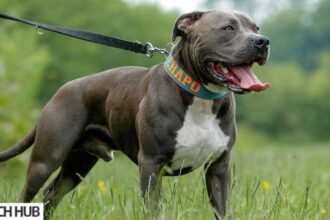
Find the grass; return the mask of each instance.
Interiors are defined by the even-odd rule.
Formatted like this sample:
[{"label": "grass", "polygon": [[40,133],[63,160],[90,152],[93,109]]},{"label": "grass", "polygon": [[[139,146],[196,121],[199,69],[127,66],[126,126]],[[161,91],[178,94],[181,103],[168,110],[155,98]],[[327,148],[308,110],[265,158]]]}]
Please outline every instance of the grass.
[{"label": "grass", "polygon": [[[233,152],[233,172],[230,207],[228,211],[228,219],[305,219],[330,219],[330,145],[297,147],[283,147],[279,146],[250,149],[241,149],[237,147]],[[68,194],[56,210],[52,219],[128,219],[132,220],[143,219],[153,219],[145,214],[144,207],[139,194],[138,168],[124,156],[117,154],[116,160],[108,164],[100,161],[91,173],[73,193]],[[203,170],[199,169],[192,173],[181,177],[163,177],[163,195],[161,211],[157,219],[176,220],[188,219],[194,220],[215,219],[209,204],[205,187]],[[24,156],[10,162],[0,165],[0,202],[14,202],[24,182],[27,153]],[[40,194],[34,201],[41,201]]]}]

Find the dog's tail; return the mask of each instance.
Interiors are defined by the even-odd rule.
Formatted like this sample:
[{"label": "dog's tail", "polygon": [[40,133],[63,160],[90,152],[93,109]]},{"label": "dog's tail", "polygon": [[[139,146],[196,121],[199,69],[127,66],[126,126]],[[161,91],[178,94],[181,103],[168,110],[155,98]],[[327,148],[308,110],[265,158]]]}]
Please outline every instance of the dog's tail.
[{"label": "dog's tail", "polygon": [[27,135],[20,141],[14,146],[3,152],[0,152],[0,162],[6,161],[7,160],[17,155],[22,153],[30,147],[34,142],[36,134],[36,127],[34,127],[29,133],[28,135]]}]

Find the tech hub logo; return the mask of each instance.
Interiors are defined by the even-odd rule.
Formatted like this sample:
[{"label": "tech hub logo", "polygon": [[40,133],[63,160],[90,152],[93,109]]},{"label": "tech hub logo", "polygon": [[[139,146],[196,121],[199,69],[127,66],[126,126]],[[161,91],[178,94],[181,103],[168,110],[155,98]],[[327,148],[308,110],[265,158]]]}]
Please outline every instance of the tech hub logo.
[{"label": "tech hub logo", "polygon": [[43,212],[44,208],[43,203],[0,203],[0,220],[43,220]]}]

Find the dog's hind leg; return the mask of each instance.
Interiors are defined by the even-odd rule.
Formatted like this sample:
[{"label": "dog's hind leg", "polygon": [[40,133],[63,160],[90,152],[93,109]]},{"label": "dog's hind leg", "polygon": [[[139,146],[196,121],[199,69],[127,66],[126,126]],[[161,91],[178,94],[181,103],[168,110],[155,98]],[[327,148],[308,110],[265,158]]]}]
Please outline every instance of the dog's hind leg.
[{"label": "dog's hind leg", "polygon": [[107,129],[101,126],[88,126],[67,157],[61,167],[60,173],[58,175],[48,187],[44,191],[45,216],[49,216],[65,194],[69,192],[77,186],[88,173],[96,163],[98,159],[102,159],[107,162],[113,159],[112,151],[112,147],[114,144]]},{"label": "dog's hind leg", "polygon": [[66,194],[76,187],[88,173],[96,163],[98,160],[98,158],[82,150],[78,150],[76,151],[72,151],[68,156],[62,165],[60,172],[50,185],[45,188],[44,193],[45,217],[49,216],[64,196]]},{"label": "dog's hind leg", "polygon": [[80,137],[86,125],[87,117],[87,111],[81,93],[72,87],[65,87],[60,90],[46,106],[42,113],[37,125],[36,130],[35,145],[32,152],[28,169],[26,183],[20,197],[20,202],[31,202],[34,197],[53,172],[61,165]]}]

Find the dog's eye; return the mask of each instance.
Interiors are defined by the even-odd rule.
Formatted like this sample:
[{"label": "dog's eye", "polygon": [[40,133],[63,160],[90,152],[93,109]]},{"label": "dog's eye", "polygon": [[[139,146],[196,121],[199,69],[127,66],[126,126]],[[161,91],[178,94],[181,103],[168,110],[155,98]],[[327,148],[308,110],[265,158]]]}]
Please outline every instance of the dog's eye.
[{"label": "dog's eye", "polygon": [[256,30],[259,31],[260,29],[259,25],[258,27],[257,25]]},{"label": "dog's eye", "polygon": [[229,25],[223,28],[225,31],[233,31],[236,29],[231,25]]}]

